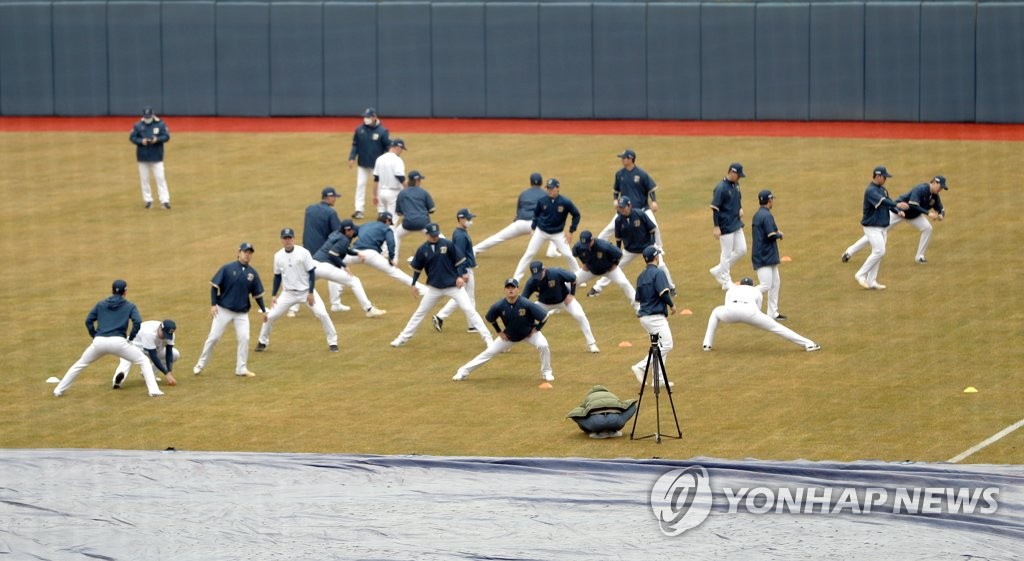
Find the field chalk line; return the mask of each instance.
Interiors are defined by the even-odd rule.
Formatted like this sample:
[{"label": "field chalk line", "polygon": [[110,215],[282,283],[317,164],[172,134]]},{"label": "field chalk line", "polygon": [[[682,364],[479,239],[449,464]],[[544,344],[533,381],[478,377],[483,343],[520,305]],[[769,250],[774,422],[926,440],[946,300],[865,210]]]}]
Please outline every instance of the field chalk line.
[{"label": "field chalk line", "polygon": [[1023,426],[1024,426],[1024,419],[1021,420],[1003,429],[997,433],[976,445],[948,460],[949,463],[958,463],[977,452],[996,442],[1002,438]]}]

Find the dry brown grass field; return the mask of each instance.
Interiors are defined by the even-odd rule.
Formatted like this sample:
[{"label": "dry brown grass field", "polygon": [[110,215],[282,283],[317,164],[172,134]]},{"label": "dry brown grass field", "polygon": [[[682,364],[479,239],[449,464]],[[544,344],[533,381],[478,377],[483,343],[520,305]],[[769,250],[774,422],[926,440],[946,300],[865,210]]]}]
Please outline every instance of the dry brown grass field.
[{"label": "dry brown grass field", "polygon": [[[597,383],[627,398],[638,391],[628,367],[648,350],[645,333],[616,289],[583,301],[602,352],[589,355],[575,322],[561,314],[547,325],[556,379],[552,389],[540,389],[536,352],[526,344],[498,357],[458,385],[450,376],[483,347],[457,314],[439,335],[427,322],[404,348],[388,347],[418,303],[405,288],[370,268],[356,268],[375,304],[390,311],[383,319],[367,319],[356,311],[332,314],[343,352],[329,354],[319,325],[308,312],[279,320],[268,352],[250,355],[251,380],[233,377],[234,336],[229,330],[202,376],[190,373],[210,326],[207,281],[245,239],[255,244],[254,264],[269,289],[280,227],[302,228],[303,211],[328,183],[343,191],[337,209],[349,215],[355,174],[344,165],[351,132],[274,134],[176,133],[166,150],[173,211],[143,210],[127,122],[124,133],[1,133],[0,141],[0,252],[4,257],[0,303],[0,447],[150,449],[500,456],[722,458],[945,461],[1021,418],[1024,306],[1017,286],[1024,264],[1020,175],[1024,143],[982,141],[466,134],[405,134],[407,170],[420,169],[438,205],[437,221],[450,232],[457,208],[469,207],[478,215],[471,233],[478,242],[511,221],[516,197],[531,171],[557,177],[583,213],[582,229],[600,230],[612,217],[610,186],[622,148],[635,148],[639,162],[656,180],[668,262],[679,288],[678,306],[694,313],[670,318],[676,345],[667,366],[683,439],[591,441],[563,416]],[[784,233],[781,306],[790,327],[823,345],[812,353],[743,324],[721,326],[713,353],[701,353],[700,344],[709,313],[723,295],[706,270],[718,260],[708,207],[712,189],[731,161],[742,161],[749,175],[742,183],[749,227],[759,188],[775,190],[775,217]],[[116,358],[104,358],[85,371],[63,398],[55,399],[46,378],[63,374],[89,343],[83,317],[116,278],[124,278],[145,319],[175,318],[182,360],[175,370],[180,383],[160,399],[149,399],[137,374],[120,392],[109,389]],[[876,164],[885,164],[894,175],[888,186],[894,196],[940,172],[949,177],[948,219],[936,225],[927,266],[913,263],[918,231],[904,224],[892,231],[880,278],[889,290],[863,291],[852,276],[867,253],[841,264],[841,251],[859,236],[861,195]],[[502,295],[501,281],[511,273],[527,242],[521,237],[479,257],[476,306],[482,311]],[[1019,430],[966,460],[979,463],[1023,463],[1024,435]],[[647,435],[654,427],[654,406],[647,393],[636,432]],[[746,256],[734,276],[754,273]],[[632,264],[626,274],[634,280],[641,265]],[[405,256],[419,243],[406,237]],[[253,345],[260,324],[252,314]]]}]

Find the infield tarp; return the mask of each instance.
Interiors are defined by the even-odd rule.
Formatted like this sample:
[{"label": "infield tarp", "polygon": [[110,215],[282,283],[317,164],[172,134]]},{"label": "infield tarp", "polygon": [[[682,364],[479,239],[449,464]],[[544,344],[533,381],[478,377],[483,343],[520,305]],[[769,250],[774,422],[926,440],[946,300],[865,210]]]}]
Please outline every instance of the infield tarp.
[{"label": "infield tarp", "polygon": [[[1024,477],[1021,466],[733,461],[696,458],[688,461],[413,457],[76,450],[3,450],[0,454],[0,552],[4,559],[210,560],[217,559],[768,559],[1019,559],[1024,539]],[[876,505],[868,515],[843,508],[842,513],[754,514],[742,508],[731,514],[727,496],[741,489],[835,489],[826,511],[838,505],[842,488],[859,490],[916,488],[997,489],[995,512],[980,513],[981,499],[970,513],[941,501],[943,514],[894,514],[891,505]],[[651,507],[651,491],[663,475],[676,469],[706,469],[713,498],[710,514],[703,523],[672,538],[665,534]]]}]

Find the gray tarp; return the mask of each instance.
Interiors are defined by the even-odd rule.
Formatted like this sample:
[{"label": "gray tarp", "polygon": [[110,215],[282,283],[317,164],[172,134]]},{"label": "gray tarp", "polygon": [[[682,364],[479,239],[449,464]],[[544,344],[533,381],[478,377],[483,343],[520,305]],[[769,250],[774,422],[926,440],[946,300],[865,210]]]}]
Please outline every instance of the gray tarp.
[{"label": "gray tarp", "polygon": [[[700,458],[685,461],[430,457],[68,450],[0,450],[0,554],[5,559],[109,559],[113,560],[320,559],[630,559],[1020,559],[1024,553],[1024,470],[1019,466],[919,464],[728,461]],[[998,489],[995,513],[961,508],[939,514],[893,514],[891,505],[878,505],[869,513],[821,513],[821,506],[810,514],[730,512],[726,494],[759,487],[769,489],[831,488],[834,507],[843,488],[896,490],[901,488]],[[706,468],[714,501],[704,523],[672,538],[664,533],[652,509],[651,491],[666,472],[695,466]]]}]

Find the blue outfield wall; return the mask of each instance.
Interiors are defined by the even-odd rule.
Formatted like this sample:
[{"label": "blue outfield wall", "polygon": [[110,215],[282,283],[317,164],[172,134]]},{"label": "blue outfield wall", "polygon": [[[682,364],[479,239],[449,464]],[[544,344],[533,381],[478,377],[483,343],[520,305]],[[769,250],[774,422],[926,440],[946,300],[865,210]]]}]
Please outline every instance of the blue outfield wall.
[{"label": "blue outfield wall", "polygon": [[145,103],[168,115],[281,116],[352,115],[371,105],[386,115],[412,117],[568,118],[575,119],[838,120],[1024,123],[1024,2],[939,0],[931,2],[813,1],[643,2],[615,1],[470,1],[162,0],[0,0],[0,115],[135,115]]}]

